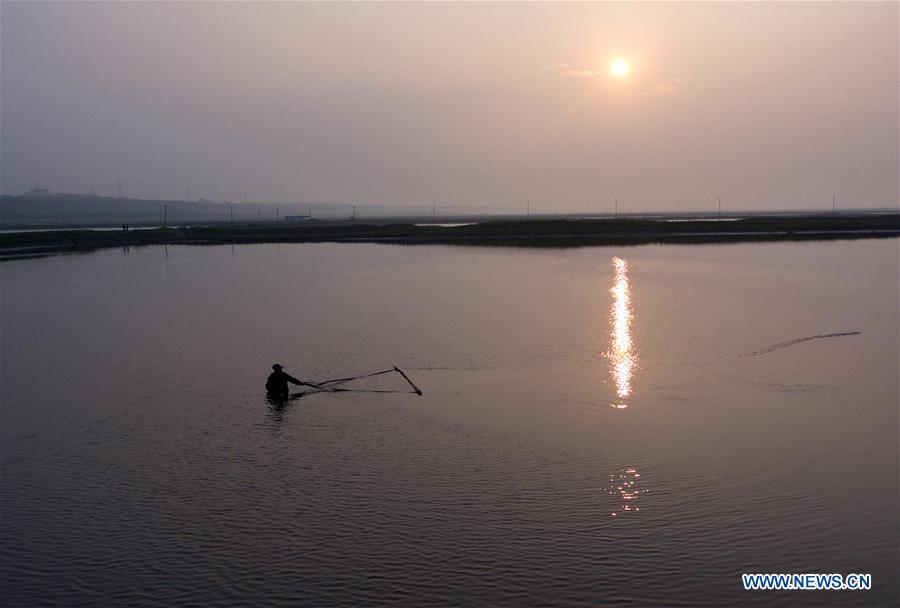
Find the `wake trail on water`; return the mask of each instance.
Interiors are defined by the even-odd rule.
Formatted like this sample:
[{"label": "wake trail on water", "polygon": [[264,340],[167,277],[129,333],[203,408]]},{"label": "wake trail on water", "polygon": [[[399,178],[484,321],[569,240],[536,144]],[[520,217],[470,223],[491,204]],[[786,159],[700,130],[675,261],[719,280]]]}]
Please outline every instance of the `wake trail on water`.
[{"label": "wake trail on water", "polygon": [[759,350],[748,353],[743,356],[756,356],[765,354],[801,343],[814,340],[828,338],[856,335],[861,335],[861,332],[857,331],[853,331],[851,332],[843,332],[824,334],[799,338],[775,344]]}]

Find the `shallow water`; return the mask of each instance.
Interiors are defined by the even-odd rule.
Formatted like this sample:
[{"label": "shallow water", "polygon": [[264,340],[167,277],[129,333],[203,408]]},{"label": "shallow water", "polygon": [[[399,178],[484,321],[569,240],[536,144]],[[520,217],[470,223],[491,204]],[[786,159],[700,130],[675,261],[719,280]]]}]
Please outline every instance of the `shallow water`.
[{"label": "shallow water", "polygon": [[[4,262],[0,267],[2,464],[0,578],[5,606],[66,605],[467,605],[890,605],[898,593],[898,240],[576,249],[572,250],[317,244],[147,248]],[[302,379],[323,379],[401,366],[425,394],[312,394],[279,407],[265,402],[262,383],[275,360]],[[872,573],[873,589],[867,592],[744,592],[742,572]],[[857,331],[857,335],[807,341],[755,356],[749,354],[801,337]],[[361,387],[404,390],[403,379],[387,374]]]}]

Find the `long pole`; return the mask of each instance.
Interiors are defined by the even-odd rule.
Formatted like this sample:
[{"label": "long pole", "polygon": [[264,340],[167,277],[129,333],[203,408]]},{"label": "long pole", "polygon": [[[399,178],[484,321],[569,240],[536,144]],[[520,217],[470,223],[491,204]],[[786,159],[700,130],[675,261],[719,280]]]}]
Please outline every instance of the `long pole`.
[{"label": "long pole", "polygon": [[163,227],[166,228],[167,226],[167,212],[168,204],[164,204],[163,224]]},{"label": "long pole", "polygon": [[394,366],[394,370],[400,373],[403,378],[410,384],[414,391],[417,395],[422,396],[423,394],[421,390],[415,385],[403,371],[396,366]]},{"label": "long pole", "polygon": [[836,197],[833,193],[833,214],[836,213]]},{"label": "long pole", "polygon": [[721,197],[719,197],[718,200],[718,215],[721,216]]},{"label": "long pole", "polygon": [[530,200],[527,201],[526,212],[526,217],[530,216]]},{"label": "long pole", "polygon": [[230,222],[234,223],[233,222],[233,206],[231,206],[230,209]]},{"label": "long pole", "polygon": [[614,208],[614,215],[616,218],[618,214],[617,207],[617,199],[615,199]]}]

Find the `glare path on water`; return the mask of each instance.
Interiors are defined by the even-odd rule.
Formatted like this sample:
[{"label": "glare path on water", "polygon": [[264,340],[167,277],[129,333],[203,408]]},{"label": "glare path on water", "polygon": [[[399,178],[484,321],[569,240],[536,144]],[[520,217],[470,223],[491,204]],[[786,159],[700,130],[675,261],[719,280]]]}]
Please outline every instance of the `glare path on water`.
[{"label": "glare path on water", "polygon": [[635,351],[631,333],[632,313],[630,288],[627,262],[620,258],[616,257],[612,260],[615,271],[613,287],[609,290],[613,297],[611,312],[611,323],[612,327],[610,345],[609,349],[606,355],[612,363],[611,373],[616,385],[616,391],[620,401],[612,406],[620,409],[627,408],[627,403],[623,402],[632,394],[632,378],[637,362],[637,356]]}]

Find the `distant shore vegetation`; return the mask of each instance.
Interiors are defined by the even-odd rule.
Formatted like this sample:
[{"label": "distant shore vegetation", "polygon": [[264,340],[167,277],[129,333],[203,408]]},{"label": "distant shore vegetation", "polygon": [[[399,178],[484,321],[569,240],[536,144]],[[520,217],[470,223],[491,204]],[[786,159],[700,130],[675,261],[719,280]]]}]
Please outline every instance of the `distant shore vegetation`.
[{"label": "distant shore vegetation", "polygon": [[448,226],[407,223],[343,222],[316,221],[257,223],[223,223],[210,225],[120,230],[99,230],[83,229],[11,232],[0,234],[0,256],[5,258],[93,250],[104,248],[161,245],[204,245],[270,243],[310,243],[319,242],[423,244],[540,247],[568,247],[657,243],[714,243],[785,240],[820,240],[874,238],[895,238],[900,236],[900,213],[848,215],[763,216],[725,221],[698,219],[667,221],[635,218],[498,220]]}]

